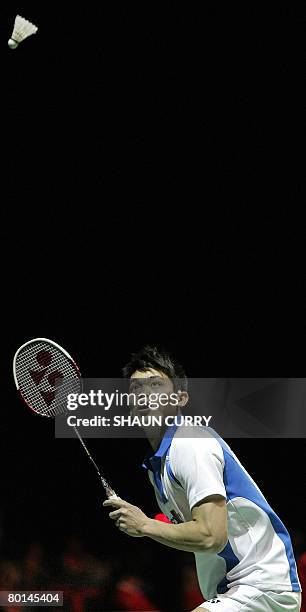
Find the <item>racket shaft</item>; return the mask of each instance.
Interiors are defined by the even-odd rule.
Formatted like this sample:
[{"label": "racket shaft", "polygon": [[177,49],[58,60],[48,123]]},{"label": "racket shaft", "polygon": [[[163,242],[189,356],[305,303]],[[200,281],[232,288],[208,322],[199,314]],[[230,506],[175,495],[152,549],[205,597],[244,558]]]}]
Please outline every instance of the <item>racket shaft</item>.
[{"label": "racket shaft", "polygon": [[79,432],[75,426],[74,425],[74,429],[77,436],[88,456],[95,468],[101,481],[103,487],[104,487],[106,494],[109,499],[112,498],[118,498],[118,497],[112,488],[101,474],[99,469],[97,465],[90,454]]}]

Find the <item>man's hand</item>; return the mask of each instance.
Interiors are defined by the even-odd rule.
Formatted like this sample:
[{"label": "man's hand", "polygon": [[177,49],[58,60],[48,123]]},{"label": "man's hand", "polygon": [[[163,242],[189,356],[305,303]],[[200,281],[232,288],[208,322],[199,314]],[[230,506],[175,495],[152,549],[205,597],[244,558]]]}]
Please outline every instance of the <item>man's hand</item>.
[{"label": "man's hand", "polygon": [[120,499],[109,499],[103,502],[104,507],[112,506],[116,509],[109,513],[109,517],[116,522],[116,526],[122,531],[133,537],[142,537],[145,535],[143,532],[144,527],[150,519],[143,513],[141,509],[119,498]]}]

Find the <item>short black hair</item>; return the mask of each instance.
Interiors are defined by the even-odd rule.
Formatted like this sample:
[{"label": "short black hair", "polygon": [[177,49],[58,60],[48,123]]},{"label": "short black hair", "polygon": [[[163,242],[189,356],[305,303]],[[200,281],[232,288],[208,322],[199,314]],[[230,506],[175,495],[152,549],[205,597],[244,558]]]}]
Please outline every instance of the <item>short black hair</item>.
[{"label": "short black hair", "polygon": [[180,390],[187,391],[188,385],[188,380],[185,372],[182,366],[167,352],[164,349],[153,346],[146,345],[137,352],[132,354],[129,362],[123,367],[123,374],[124,378],[130,378],[136,370],[143,371],[153,368],[166,374],[173,382],[174,388],[176,391]]}]

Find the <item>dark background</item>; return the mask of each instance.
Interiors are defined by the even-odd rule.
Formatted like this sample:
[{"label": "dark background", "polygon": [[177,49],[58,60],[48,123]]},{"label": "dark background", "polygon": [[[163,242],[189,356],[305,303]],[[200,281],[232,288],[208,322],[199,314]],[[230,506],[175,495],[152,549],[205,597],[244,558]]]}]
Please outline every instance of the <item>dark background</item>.
[{"label": "dark background", "polygon": [[[54,439],[53,424],[29,413],[16,397],[10,364],[18,346],[32,337],[46,336],[63,345],[74,357],[87,377],[117,377],[130,353],[146,343],[160,343],[173,352],[191,376],[304,376],[305,321],[304,268],[304,227],[302,221],[302,157],[303,11],[300,4],[270,9],[264,4],[250,7],[179,7],[173,2],[80,4],[2,2],[0,8],[2,191],[2,331],[1,506],[4,552],[19,557],[30,540],[37,539],[59,550],[68,534],[81,534],[95,554],[106,554],[110,547],[122,553],[122,538],[132,557],[141,551],[155,559],[156,572],[179,562],[179,554],[142,540],[128,540],[109,525],[101,506],[103,492],[77,441]],[[232,446],[290,530],[305,530],[305,440],[234,440]],[[146,449],[144,441],[90,440],[91,449],[117,491],[152,515],[157,507],[139,464]],[[17,12],[39,25],[39,32],[13,52],[7,48],[7,41]]]}]

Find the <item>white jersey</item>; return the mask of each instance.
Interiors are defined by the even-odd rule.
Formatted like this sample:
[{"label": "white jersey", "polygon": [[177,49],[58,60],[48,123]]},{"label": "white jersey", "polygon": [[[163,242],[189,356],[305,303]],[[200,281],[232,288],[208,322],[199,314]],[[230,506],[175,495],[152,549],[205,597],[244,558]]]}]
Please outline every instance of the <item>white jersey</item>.
[{"label": "white jersey", "polygon": [[154,488],[158,504],[162,512],[173,522],[184,522],[192,520],[191,510],[196,503],[211,495],[218,494],[227,500],[228,526],[228,543],[221,553],[195,553],[199,584],[204,597],[209,600],[237,585],[249,585],[264,591],[273,591],[277,593],[288,591],[301,591],[290,537],[284,525],[272,509],[259,489],[230,448],[220,436],[210,428],[201,427],[174,426],[168,429],[158,449],[154,455],[145,460],[144,467],[148,468],[149,477]]}]

